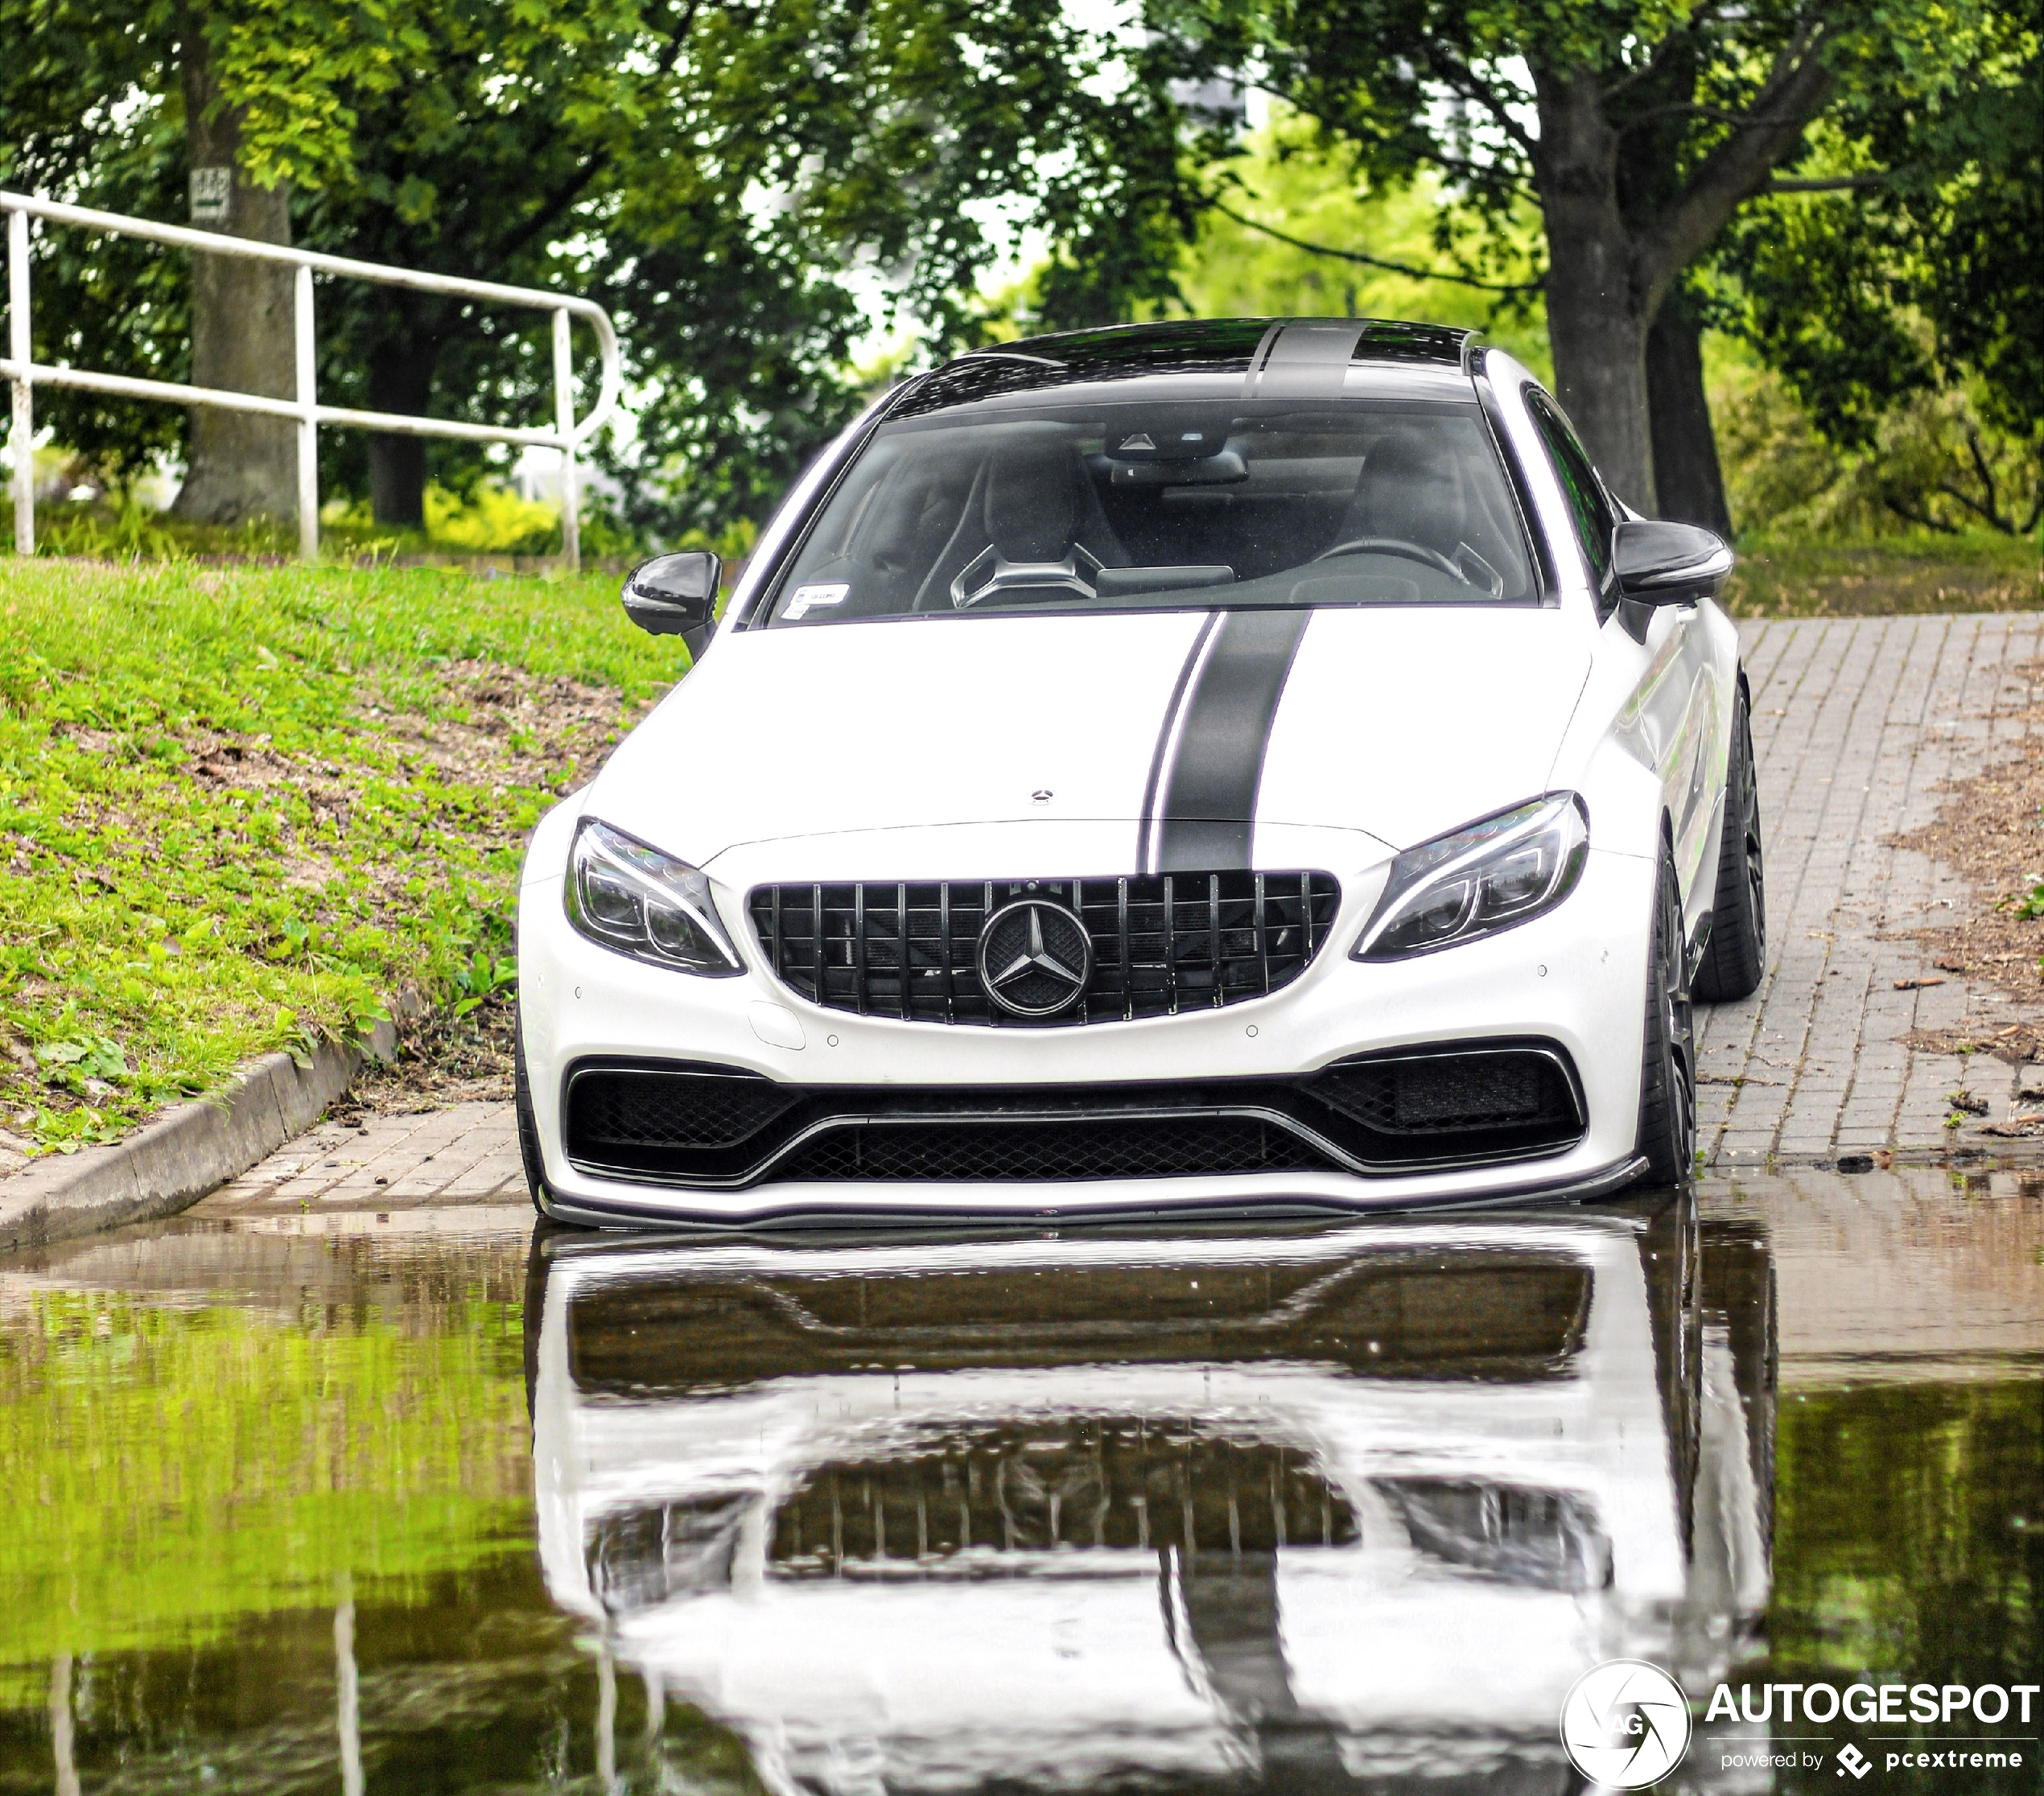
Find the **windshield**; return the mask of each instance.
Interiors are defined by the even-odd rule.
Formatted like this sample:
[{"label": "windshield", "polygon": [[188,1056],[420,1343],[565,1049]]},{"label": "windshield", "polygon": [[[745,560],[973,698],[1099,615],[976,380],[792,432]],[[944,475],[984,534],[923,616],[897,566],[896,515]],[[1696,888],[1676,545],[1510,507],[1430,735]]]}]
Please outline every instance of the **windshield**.
[{"label": "windshield", "polygon": [[763,615],[769,624],[806,624],[905,615],[1181,608],[1526,603],[1536,597],[1523,531],[1490,437],[1475,402],[1350,400],[1311,410],[1165,402],[917,418],[882,426],[830,500]]}]

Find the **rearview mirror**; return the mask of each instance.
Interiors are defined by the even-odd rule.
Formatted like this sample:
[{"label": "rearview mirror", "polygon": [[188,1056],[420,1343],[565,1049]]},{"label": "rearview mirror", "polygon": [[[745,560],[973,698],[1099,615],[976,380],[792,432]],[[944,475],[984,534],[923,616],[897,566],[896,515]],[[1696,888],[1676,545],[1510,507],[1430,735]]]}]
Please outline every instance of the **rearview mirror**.
[{"label": "rearview mirror", "polygon": [[1613,558],[1620,591],[1625,599],[1647,606],[1691,604],[1717,594],[1734,563],[1733,550],[1714,533],[1697,526],[1674,521],[1628,520],[1617,524],[1613,534]]},{"label": "rearview mirror", "polygon": [[658,556],[638,565],[626,579],[622,594],[623,606],[631,620],[650,634],[681,636],[693,659],[700,655],[714,626],[715,603],[723,573],[721,558],[713,552],[697,550]]}]

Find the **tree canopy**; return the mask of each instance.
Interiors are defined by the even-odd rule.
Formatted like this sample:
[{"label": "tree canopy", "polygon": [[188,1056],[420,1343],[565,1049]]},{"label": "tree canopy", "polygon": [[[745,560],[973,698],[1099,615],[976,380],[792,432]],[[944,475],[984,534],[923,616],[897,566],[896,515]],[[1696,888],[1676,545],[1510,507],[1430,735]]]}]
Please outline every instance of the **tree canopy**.
[{"label": "tree canopy", "polygon": [[[1955,92],[1994,33],[1993,14],[1972,0],[1935,6],[1869,0],[1819,7],[1809,0],[1762,0],[1740,6],[1617,0],[1560,8],[1524,0],[1151,0],[1150,15],[1189,76],[1225,69],[1257,83],[1353,146],[1359,169],[1379,183],[1428,172],[1454,186],[1462,205],[1443,215],[1438,242],[1473,275],[1495,266],[1499,224],[1519,208],[1536,209],[1547,240],[1544,290],[1558,388],[1597,460],[1627,499],[1651,509],[1657,499],[1652,394],[1683,395],[1696,385],[1696,322],[1680,302],[1686,277],[1717,247],[1740,208],[1762,195],[1833,176],[1805,173],[1813,123],[1835,115],[1871,121],[1887,92],[1920,105]],[[1671,296],[1684,327],[1654,335]]]},{"label": "tree canopy", "polygon": [[[759,513],[805,452],[855,403],[848,349],[871,321],[861,286],[942,344],[972,333],[976,281],[1003,247],[1003,213],[1024,210],[1053,251],[1044,305],[1057,322],[1096,322],[1169,293],[1169,250],[1183,231],[1173,104],[1134,67],[1141,51],[1078,28],[1041,1],[572,0],[545,8],[465,0],[424,8],[405,0],[188,11],[149,1],[85,8],[72,0],[0,0],[0,30],[35,53],[0,76],[0,179],[114,209],[176,220],[183,213],[190,124],[177,73],[200,32],[212,49],[220,105],[236,113],[243,175],[288,187],[296,241],[373,259],[591,295],[612,309],[627,348],[641,441],[627,495],[648,518]],[[532,407],[551,373],[546,345],[526,318],[428,297],[339,286],[321,291],[323,391],[382,409],[473,417]],[[56,231],[39,240],[38,352],[173,379],[184,376],[192,290],[178,258]],[[45,411],[75,447],[132,466],[172,441],[181,422],[163,410],[54,393]],[[330,436],[329,470],[401,521],[415,516],[428,458],[415,440]],[[455,464],[474,452],[435,447],[431,456]]]},{"label": "tree canopy", "polygon": [[[1354,270],[1426,315],[1504,311],[1513,332],[1544,328],[1557,389],[1602,468],[1635,505],[1725,524],[1699,346],[1707,326],[1740,332],[1786,377],[1832,441],[1867,443],[1884,410],[1934,385],[1968,382],[1989,425],[2035,447],[2044,411],[2044,308],[2036,283],[2044,182],[2038,0],[1149,0],[1120,25],[1082,24],[1052,0],[0,0],[0,181],[144,216],[182,219],[196,142],[230,142],[240,180],[282,198],[295,241],[377,260],[590,295],[612,311],[626,346],[637,438],[605,451],[633,525],[660,533],[764,513],[802,457],[859,402],[855,347],[891,322],[932,355],[997,329],[979,285],[1025,228],[1039,263],[1027,283],[1032,326],[1090,324],[1275,288],[1255,277],[1185,285],[1187,244],[1204,232]],[[345,403],[481,419],[545,416],[551,354],[534,318],[417,295],[323,283],[321,390]],[[60,229],[38,237],[38,354],[185,378],[208,301],[182,257]],[[1309,134],[1322,176],[1399,208],[1395,240],[1326,241],[1362,215],[1257,208],[1251,163],[1304,152],[1242,133],[1240,95],[1261,88]],[[380,518],[416,522],[427,475],[459,481],[484,465],[474,447],[334,431],[322,436],[328,484],[373,496]],[[41,406],[68,446],[117,473],[188,440],[190,424],[166,409],[52,391]]]},{"label": "tree canopy", "polygon": [[[1985,14],[1979,38],[1952,80],[1927,90],[1908,66],[1881,50],[1869,56],[1861,93],[1815,141],[1812,155],[1842,184],[1834,191],[1772,197],[1755,206],[1733,233],[1720,262],[1744,304],[1729,318],[1787,377],[1820,431],[1841,448],[1870,447],[1883,418],[1903,401],[1943,386],[1968,389],[1983,424],[2037,451],[2044,444],[2044,10],[2034,4]],[[2035,528],[2039,497],[2018,513],[2007,510],[1978,426],[1965,426],[1973,480],[1948,490],[1976,519],[2005,530]]]}]

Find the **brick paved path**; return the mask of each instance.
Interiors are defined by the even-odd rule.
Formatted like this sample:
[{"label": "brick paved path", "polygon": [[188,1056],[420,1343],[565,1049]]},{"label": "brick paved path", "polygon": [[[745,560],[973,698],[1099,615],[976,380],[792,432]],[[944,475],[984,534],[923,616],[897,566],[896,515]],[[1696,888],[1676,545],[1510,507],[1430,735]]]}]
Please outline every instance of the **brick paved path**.
[{"label": "brick paved path", "polygon": [[[1752,999],[1699,1010],[1701,1147],[1716,1167],[1813,1162],[1883,1147],[1924,1154],[1947,1147],[1946,1094],[1963,1082],[1991,1103],[1988,1121],[2005,1118],[2019,1083],[2044,1084],[2044,1068],[1913,1053],[1900,1040],[1912,1031],[1968,1024],[1990,1035],[2022,1013],[1999,994],[1954,975],[1928,990],[1896,991],[1894,981],[1927,974],[1932,953],[1880,933],[1936,926],[1966,895],[1955,874],[1886,842],[1931,818],[1941,805],[1940,782],[1974,776],[1993,758],[2044,749],[2021,725],[2034,677],[2015,670],[2044,659],[2044,613],[1757,623],[1743,627],[1766,829],[1770,937],[1769,973]],[[204,1201],[196,1214],[438,1209],[524,1199],[509,1104],[466,1103],[424,1114],[373,1118],[361,1129],[326,1122]],[[1959,1143],[2001,1146],[1967,1128]]]},{"label": "brick paved path", "polygon": [[[1977,775],[1991,760],[2044,750],[2021,723],[2038,678],[2016,670],[2044,658],[2044,613],[1757,623],[1742,629],[1763,806],[1770,932],[1768,974],[1753,999],[1699,1011],[1701,1147],[1716,1164],[1807,1161],[1885,1147],[1922,1152],[1946,1145],[1947,1094],[1964,1084],[1992,1105],[1986,1122],[2005,1118],[2020,1082],[2044,1082],[1998,1060],[1914,1054],[1900,1039],[1914,1031],[1962,1026],[1991,1036],[2025,1012],[1987,986],[1931,970],[1935,951],[1892,936],[1951,921],[1968,894],[1958,875],[1917,854],[1890,849],[1888,840],[1931,820],[1944,801],[1941,784]],[[1894,982],[1927,975],[1946,982],[1923,990],[1897,991]],[[1994,1145],[1972,1127],[1958,1131],[1960,1144]]]}]

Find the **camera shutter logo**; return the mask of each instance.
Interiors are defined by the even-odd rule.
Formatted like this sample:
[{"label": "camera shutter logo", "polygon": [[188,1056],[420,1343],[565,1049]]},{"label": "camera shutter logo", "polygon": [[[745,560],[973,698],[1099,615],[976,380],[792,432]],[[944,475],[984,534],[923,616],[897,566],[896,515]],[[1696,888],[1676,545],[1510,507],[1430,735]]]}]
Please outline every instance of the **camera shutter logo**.
[{"label": "camera shutter logo", "polygon": [[1680,1764],[1690,1744],[1692,1725],[1688,1700],[1675,1680],[1662,1668],[1641,1660],[1605,1661],[1583,1674],[1568,1693],[1562,1708],[1561,1738],[1570,1762],[1590,1782],[1614,1790],[1642,1790],[1661,1781]]}]

